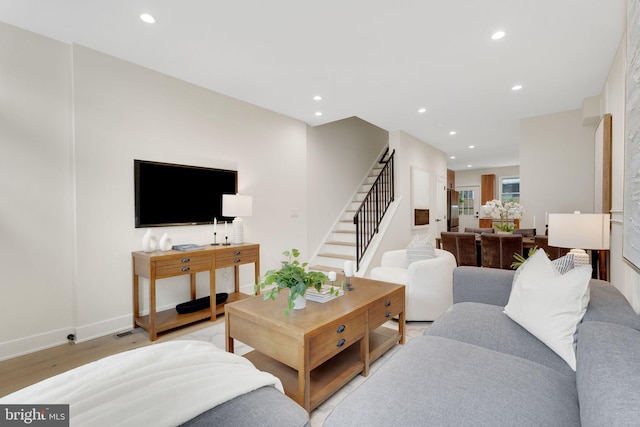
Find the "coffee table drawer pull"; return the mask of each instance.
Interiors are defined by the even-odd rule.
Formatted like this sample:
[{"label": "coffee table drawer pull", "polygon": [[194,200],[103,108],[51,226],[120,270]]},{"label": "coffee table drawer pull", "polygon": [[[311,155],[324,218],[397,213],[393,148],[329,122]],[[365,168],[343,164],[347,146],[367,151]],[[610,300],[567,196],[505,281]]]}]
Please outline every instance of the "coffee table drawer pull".
[{"label": "coffee table drawer pull", "polygon": [[337,333],[343,333],[346,328],[347,327],[343,324],[344,325],[340,325],[337,330]]},{"label": "coffee table drawer pull", "polygon": [[183,267],[181,270],[184,272],[189,271],[190,269],[190,267]]},{"label": "coffee table drawer pull", "polygon": [[191,261],[190,258],[184,258],[180,261],[183,263],[186,263]]},{"label": "coffee table drawer pull", "polygon": [[337,344],[337,347],[342,347],[346,342],[346,340],[344,339],[340,339]]},{"label": "coffee table drawer pull", "polygon": [[391,316],[391,312],[386,312],[385,314],[385,318],[387,318]]},{"label": "coffee table drawer pull", "polygon": [[241,254],[241,251],[234,251],[234,255],[237,256]]},{"label": "coffee table drawer pull", "polygon": [[389,307],[391,304],[391,300],[387,300],[385,303],[385,307]]}]

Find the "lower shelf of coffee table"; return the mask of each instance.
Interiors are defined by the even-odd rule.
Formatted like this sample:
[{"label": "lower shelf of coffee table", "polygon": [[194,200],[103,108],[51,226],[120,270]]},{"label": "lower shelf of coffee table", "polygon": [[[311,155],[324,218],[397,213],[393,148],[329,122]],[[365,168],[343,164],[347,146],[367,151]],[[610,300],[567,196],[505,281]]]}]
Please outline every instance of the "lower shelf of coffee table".
[{"label": "lower shelf of coffee table", "polygon": [[[346,384],[363,370],[364,364],[360,359],[360,342],[354,344],[331,359],[310,372],[311,381],[310,388],[310,410],[314,409]],[[297,402],[303,402],[303,396],[298,396],[298,371],[257,351],[253,351],[245,355],[258,369],[272,373],[281,380],[286,394]]]},{"label": "lower shelf of coffee table", "polygon": [[[362,372],[365,367],[360,355],[360,348],[362,339],[324,363],[310,371],[311,382],[310,387],[310,412],[343,387],[352,379]],[[244,355],[259,369],[270,373],[281,379],[286,395],[299,402],[303,401],[303,397],[298,395],[298,371],[258,351],[253,351]],[[369,333],[369,351],[370,363],[376,360],[397,343],[400,338],[399,332],[389,328],[381,327]]]}]

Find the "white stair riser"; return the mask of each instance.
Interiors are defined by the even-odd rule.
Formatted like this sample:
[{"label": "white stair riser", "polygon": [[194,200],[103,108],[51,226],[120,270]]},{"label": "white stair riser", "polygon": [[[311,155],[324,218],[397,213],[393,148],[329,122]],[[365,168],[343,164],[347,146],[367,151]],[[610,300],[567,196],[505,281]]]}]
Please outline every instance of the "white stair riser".
[{"label": "white stair riser", "polygon": [[334,232],[331,239],[335,241],[341,242],[354,243],[356,242],[356,236],[355,234],[345,233],[336,233]]},{"label": "white stair riser", "polygon": [[340,221],[337,225],[337,230],[348,231],[354,231],[354,233],[356,229],[356,225],[352,222],[346,222]]},{"label": "white stair riser", "polygon": [[366,193],[360,193],[360,192],[356,194],[353,200],[355,201],[362,202],[366,196]]},{"label": "white stair riser", "polygon": [[353,246],[338,245],[329,243],[325,243],[324,248],[324,252],[329,253],[342,255],[346,255],[355,256],[356,248]]},{"label": "white stair riser", "polygon": [[346,260],[340,258],[336,258],[328,257],[318,256],[315,263],[325,266],[331,267],[336,269],[336,272],[342,272]]}]

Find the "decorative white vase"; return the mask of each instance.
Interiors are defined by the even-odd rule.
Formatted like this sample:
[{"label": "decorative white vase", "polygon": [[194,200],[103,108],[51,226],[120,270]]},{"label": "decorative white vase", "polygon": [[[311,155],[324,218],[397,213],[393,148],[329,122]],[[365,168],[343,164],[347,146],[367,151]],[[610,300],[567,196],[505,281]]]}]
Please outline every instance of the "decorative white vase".
[{"label": "decorative white vase", "polygon": [[171,237],[167,234],[169,233],[165,233],[161,236],[159,244],[159,249],[162,251],[167,251],[171,250],[172,246],[172,242]]},{"label": "decorative white vase", "polygon": [[496,234],[501,235],[511,235],[514,233],[511,231],[504,231],[498,230],[497,229]]},{"label": "decorative white vase", "polygon": [[305,295],[298,295],[294,300],[294,305],[293,309],[299,310],[300,309],[304,309],[306,306],[307,301]]},{"label": "decorative white vase", "polygon": [[158,243],[157,240],[156,236],[152,234],[151,230],[147,230],[142,239],[142,247],[144,252],[153,252],[156,248]]}]

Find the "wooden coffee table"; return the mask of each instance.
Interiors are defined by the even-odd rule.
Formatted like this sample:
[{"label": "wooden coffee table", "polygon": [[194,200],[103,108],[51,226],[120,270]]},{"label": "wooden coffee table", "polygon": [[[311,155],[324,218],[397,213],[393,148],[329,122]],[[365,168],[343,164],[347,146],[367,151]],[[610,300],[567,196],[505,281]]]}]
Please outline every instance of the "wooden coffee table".
[{"label": "wooden coffee table", "polygon": [[[259,296],[225,305],[226,335],[226,351],[234,352],[234,338],[256,349],[245,355],[258,369],[272,373],[282,381],[286,394],[310,412],[361,372],[363,376],[368,375],[370,364],[398,343],[404,344],[405,306],[405,286],[360,278],[350,278],[354,290],[326,303],[307,302],[306,309],[292,310],[288,317],[284,315],[288,294],[286,289],[274,300],[265,301]],[[398,315],[398,331],[382,325],[389,320]],[[336,285],[344,279],[339,276]]]}]

